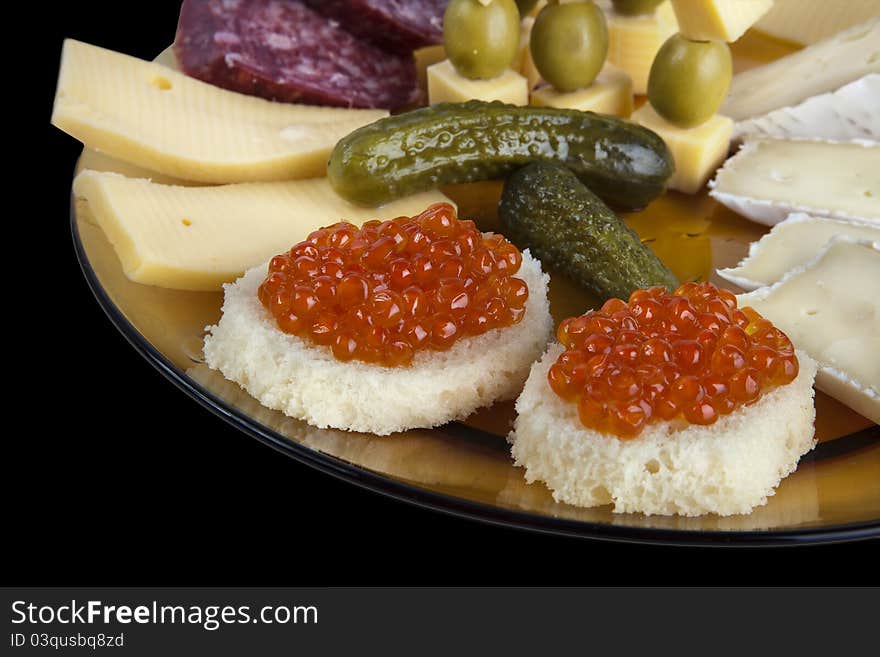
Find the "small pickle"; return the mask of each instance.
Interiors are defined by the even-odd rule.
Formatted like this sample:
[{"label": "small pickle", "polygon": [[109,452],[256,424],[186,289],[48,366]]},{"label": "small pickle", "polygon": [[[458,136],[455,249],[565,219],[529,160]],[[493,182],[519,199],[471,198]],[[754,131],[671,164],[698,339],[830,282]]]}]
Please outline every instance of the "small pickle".
[{"label": "small pickle", "polygon": [[469,79],[492,79],[502,74],[511,64],[517,55],[520,37],[520,20],[519,11],[513,0],[491,0],[487,3],[476,0],[451,0],[444,15],[444,46],[449,59],[459,74]]},{"label": "small pickle", "polygon": [[543,8],[537,17],[531,32],[530,47],[532,58],[543,79],[561,92],[568,92],[585,87],[594,81],[604,63],[608,49],[608,32],[603,12],[590,0],[562,5],[554,3]]},{"label": "small pickle", "polygon": [[651,67],[648,84],[648,97],[655,110],[670,123],[683,128],[695,127],[712,117],[719,109],[727,93],[732,77],[732,59],[728,44],[717,41],[691,41],[677,33],[669,38],[658,52]]},{"label": "small pickle", "polygon": [[636,289],[658,286],[674,289],[679,283],[674,275],[623,221],[568,169],[557,163],[535,162],[516,171],[506,179],[499,206],[499,218],[505,235],[521,249],[528,248],[549,270],[563,273],[604,300],[612,297],[627,298]]},{"label": "small pickle", "polygon": [[653,13],[656,8],[663,0],[611,0],[616,13],[629,16],[649,14]]},{"label": "small pickle", "polygon": [[496,102],[469,101],[465,103],[442,103],[385,118],[356,130],[337,143],[328,162],[327,177],[334,190],[345,199],[361,205],[379,205],[402,196],[450,184],[502,178],[533,160],[558,161],[570,169],[604,200],[626,209],[641,208],[662,193],[674,170],[672,155],[661,137],[648,129],[614,117],[565,109],[514,106]]}]

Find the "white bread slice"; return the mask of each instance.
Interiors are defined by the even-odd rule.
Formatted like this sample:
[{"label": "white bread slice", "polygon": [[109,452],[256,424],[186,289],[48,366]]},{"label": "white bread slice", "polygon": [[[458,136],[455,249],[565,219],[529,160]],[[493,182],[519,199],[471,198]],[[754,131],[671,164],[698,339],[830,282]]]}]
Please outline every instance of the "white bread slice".
[{"label": "white bread slice", "polygon": [[712,512],[723,516],[750,512],[754,507],[765,504],[779,482],[796,468],[799,458],[815,446],[814,429],[813,381],[817,364],[806,354],[797,350],[800,369],[797,379],[764,395],[753,405],[742,407],[709,426],[690,425],[680,421],[649,424],[635,440],[623,440],[588,429],[579,422],[576,405],[561,399],[548,387],[547,372],[564,348],[555,343],[533,368],[516,405],[518,415],[510,440],[516,465],[526,468],[526,481],[543,480],[557,501],[585,507],[613,504],[613,512],[694,516]]},{"label": "white bread slice", "polygon": [[459,340],[447,352],[418,351],[411,366],[390,368],[356,361],[342,362],[335,359],[330,350],[281,331],[257,298],[257,290],[267,273],[267,264],[250,270],[236,282],[224,286],[225,296],[221,321],[208,329],[203,351],[208,365],[241,386],[264,405],[323,429],[329,427],[383,435],[418,427],[432,427],[467,416],[475,410],[501,399],[512,399],[519,393],[532,365],[546,347],[553,325],[547,298],[548,276],[541,271],[540,264],[525,250],[518,276],[528,284],[529,294],[524,318],[516,325]]}]

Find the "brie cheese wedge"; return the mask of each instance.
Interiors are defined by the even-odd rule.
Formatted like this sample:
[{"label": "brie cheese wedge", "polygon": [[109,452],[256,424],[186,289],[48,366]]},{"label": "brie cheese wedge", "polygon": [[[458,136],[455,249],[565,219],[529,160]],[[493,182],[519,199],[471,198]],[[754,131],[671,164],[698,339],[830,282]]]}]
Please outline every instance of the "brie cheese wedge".
[{"label": "brie cheese wedge", "polygon": [[832,142],[812,140],[787,141],[772,139],[759,139],[746,142],[734,156],[727,160],[710,183],[710,195],[732,210],[754,221],[767,225],[775,225],[793,212],[804,212],[811,215],[880,224],[880,142]]},{"label": "brie cheese wedge", "polygon": [[820,364],[815,386],[876,423],[880,423],[880,297],[880,243],[841,236],[833,239],[813,261],[787,273],[778,283],[738,296],[738,305],[752,307],[788,335],[796,347],[805,351]]},{"label": "brie cheese wedge", "polygon": [[720,276],[746,290],[752,290],[777,282],[789,271],[810,262],[833,238],[841,235],[880,243],[880,224],[870,224],[811,216],[801,213],[793,213],[758,241],[752,243],[747,257],[734,268],[722,269],[716,271]]},{"label": "brie cheese wedge", "polygon": [[859,139],[880,141],[880,73],[871,73],[834,91],[814,96],[793,107],[785,107],[757,117],[737,122],[734,128],[734,140],[754,137],[769,137],[781,139],[804,138],[813,138],[842,141]]}]

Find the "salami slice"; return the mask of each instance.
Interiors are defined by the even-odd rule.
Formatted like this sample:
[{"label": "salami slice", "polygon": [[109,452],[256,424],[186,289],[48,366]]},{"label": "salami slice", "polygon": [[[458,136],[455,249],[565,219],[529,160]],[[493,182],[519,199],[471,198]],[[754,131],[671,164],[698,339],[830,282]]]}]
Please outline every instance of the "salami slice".
[{"label": "salami slice", "polygon": [[273,100],[348,107],[394,109],[418,101],[419,95],[413,57],[389,53],[352,35],[333,20],[314,12],[300,0],[183,0],[174,48],[179,63],[186,74],[224,88]]},{"label": "salami slice", "polygon": [[348,31],[389,51],[408,53],[420,47],[442,43],[443,33],[443,16],[449,0],[305,0],[314,10],[337,21]]}]

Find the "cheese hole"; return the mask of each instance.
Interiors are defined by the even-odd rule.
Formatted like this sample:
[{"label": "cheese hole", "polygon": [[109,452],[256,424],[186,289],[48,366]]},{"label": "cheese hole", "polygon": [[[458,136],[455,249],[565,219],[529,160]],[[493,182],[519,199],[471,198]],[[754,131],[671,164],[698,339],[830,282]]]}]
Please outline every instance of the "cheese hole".
[{"label": "cheese hole", "polygon": [[871,190],[865,190],[863,193],[864,196],[868,198],[872,198],[873,196],[873,194]]},{"label": "cheese hole", "polygon": [[181,222],[183,225],[188,227],[192,225],[192,222],[188,219],[185,218],[181,220]]},{"label": "cheese hole", "polygon": [[172,87],[172,83],[166,78],[162,76],[157,76],[152,79],[151,84],[155,87],[163,91],[170,90]]}]

